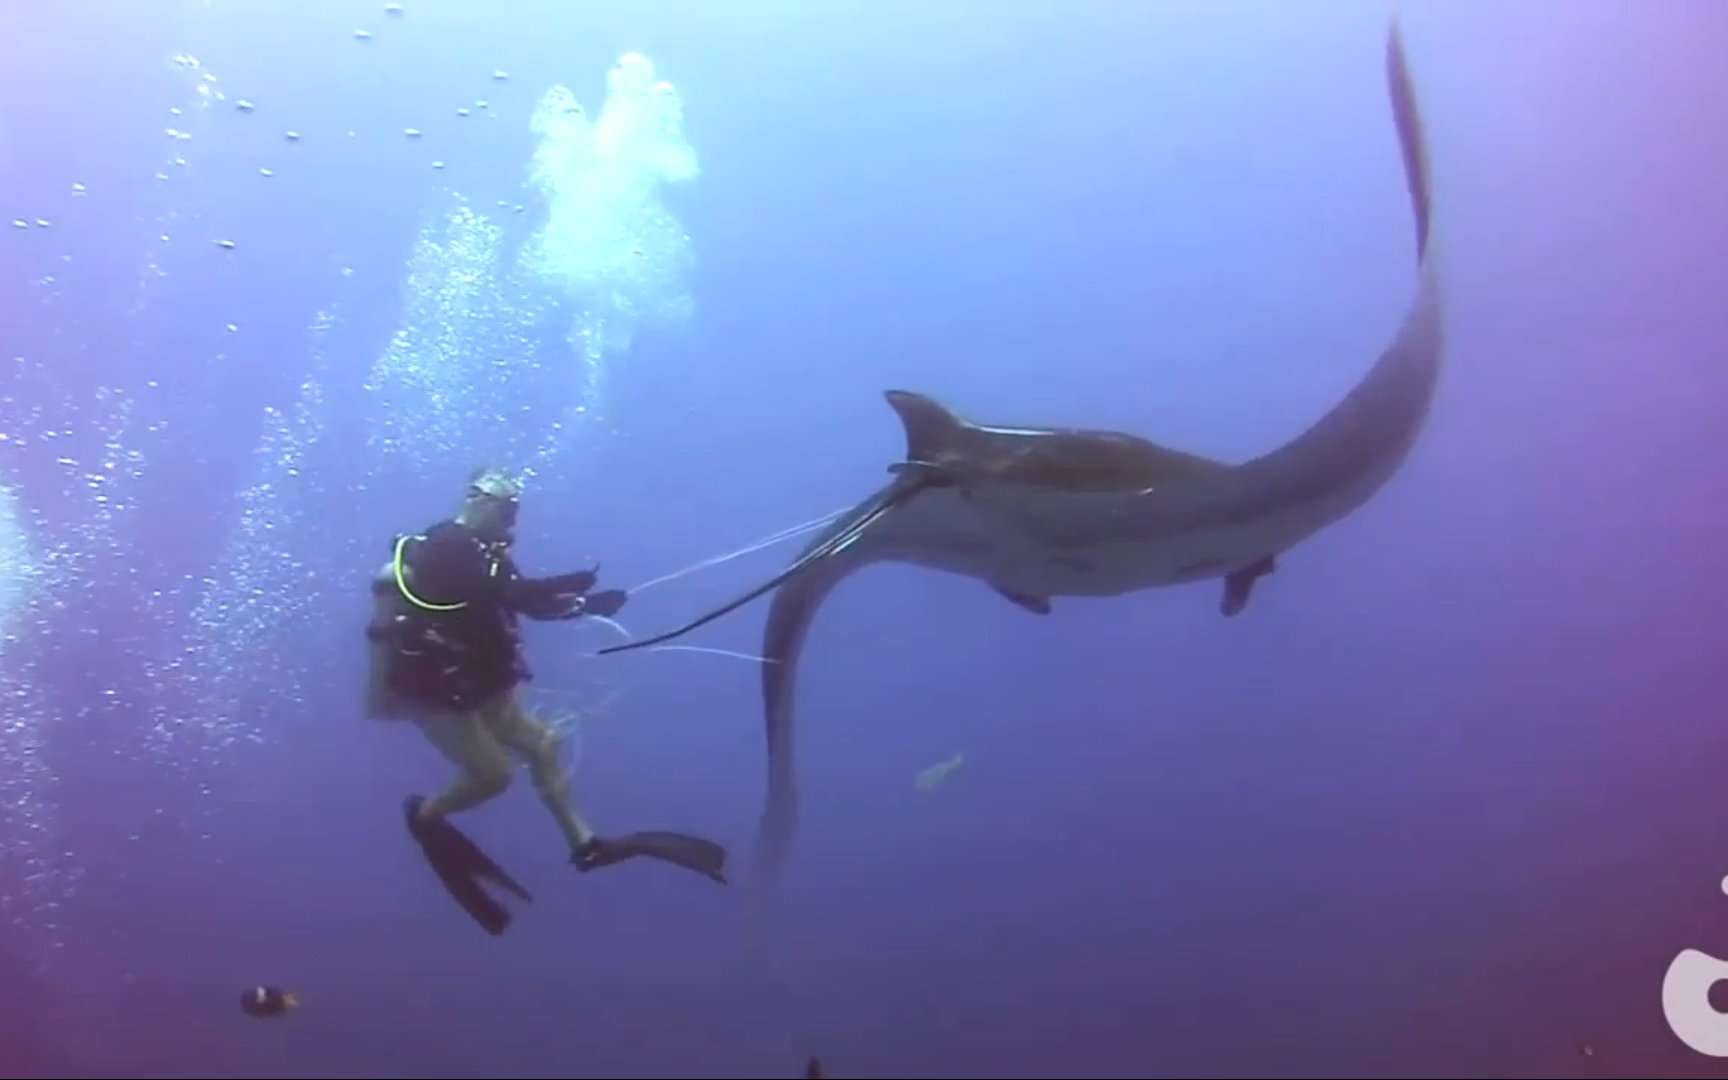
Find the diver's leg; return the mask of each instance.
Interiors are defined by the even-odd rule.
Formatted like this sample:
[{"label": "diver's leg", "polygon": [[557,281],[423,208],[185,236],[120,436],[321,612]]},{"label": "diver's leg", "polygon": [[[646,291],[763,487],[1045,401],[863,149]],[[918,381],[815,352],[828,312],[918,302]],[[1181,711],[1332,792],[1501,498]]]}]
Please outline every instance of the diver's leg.
[{"label": "diver's leg", "polygon": [[429,820],[473,808],[499,795],[509,787],[512,763],[506,750],[491,734],[486,723],[484,707],[475,710],[434,712],[417,717],[417,724],[439,751],[460,770],[458,776],[444,792],[422,804],[418,815],[421,820]]},{"label": "diver's leg", "polygon": [[513,690],[506,695],[500,708],[489,717],[492,734],[501,743],[517,751],[529,764],[532,778],[540,797],[557,822],[572,850],[581,848],[595,836],[594,832],[575,809],[571,795],[571,779],[560,758],[558,736],[552,729],[529,713]]}]

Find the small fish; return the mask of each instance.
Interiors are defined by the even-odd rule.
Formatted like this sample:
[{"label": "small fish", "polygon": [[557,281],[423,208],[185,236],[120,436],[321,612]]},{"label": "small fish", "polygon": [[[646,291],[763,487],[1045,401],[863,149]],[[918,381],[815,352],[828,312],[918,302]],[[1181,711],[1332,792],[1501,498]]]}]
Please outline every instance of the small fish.
[{"label": "small fish", "polygon": [[241,996],[241,1008],[247,1015],[259,1018],[279,1016],[297,1007],[298,1003],[297,994],[279,987],[260,985],[245,990]]},{"label": "small fish", "polygon": [[495,70],[492,75],[492,78],[496,81],[507,81],[509,77],[508,73],[502,70]]},{"label": "small fish", "polygon": [[915,784],[919,790],[930,791],[946,780],[963,762],[963,753],[958,753],[951,758],[920,771],[915,778]]},{"label": "small fish", "polygon": [[86,186],[80,182],[74,182],[72,185],[72,192],[76,195],[84,195],[87,190]]},{"label": "small fish", "polygon": [[420,129],[410,127],[404,129],[404,136],[410,138],[418,138],[422,137],[423,133]]},{"label": "small fish", "polygon": [[284,132],[284,138],[288,141],[294,142],[300,140],[301,136],[299,132],[292,130]]},{"label": "small fish", "polygon": [[235,104],[236,110],[244,112],[251,112],[255,109],[255,105],[247,99],[238,99]]},{"label": "small fish", "polygon": [[274,171],[268,167],[261,167],[259,171],[261,176],[266,177],[270,177],[274,176]]},{"label": "small fish", "polygon": [[455,111],[459,117],[465,117],[470,115],[470,109],[466,107],[460,107]]},{"label": "small fish", "polygon": [[24,219],[13,219],[12,223],[15,228],[20,229],[29,229],[29,222]]},{"label": "small fish", "polygon": [[363,29],[358,29],[354,31],[354,39],[362,41],[370,40],[373,37],[370,31]]},{"label": "small fish", "polygon": [[233,250],[236,246],[235,241],[228,239],[221,239],[213,241],[216,245],[227,250]]},{"label": "small fish", "polygon": [[431,167],[437,170],[441,170],[445,168],[445,163],[440,160],[431,162]]},{"label": "small fish", "polygon": [[400,16],[404,13],[403,4],[395,2],[391,2],[384,5],[384,10],[386,14]]}]

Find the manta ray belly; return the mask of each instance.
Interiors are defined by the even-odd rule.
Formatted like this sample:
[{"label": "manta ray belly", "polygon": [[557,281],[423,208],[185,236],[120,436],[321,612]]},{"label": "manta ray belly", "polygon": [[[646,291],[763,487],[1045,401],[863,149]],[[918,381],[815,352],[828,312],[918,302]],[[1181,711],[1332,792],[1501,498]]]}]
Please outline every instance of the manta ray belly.
[{"label": "manta ray belly", "polygon": [[883,556],[972,576],[1009,592],[1032,596],[1107,596],[1225,577],[1279,551],[1285,524],[1272,519],[1237,518],[1221,521],[1201,516],[1159,514],[1156,496],[1136,498],[1119,494],[1075,493],[986,485],[967,489],[949,488],[920,494],[894,515],[892,536],[883,538]]},{"label": "manta ray belly", "polygon": [[871,528],[859,546],[868,550],[868,557],[903,562],[990,581],[999,566],[1016,558],[1011,548],[1015,538],[1002,533],[995,523],[979,515],[969,499],[956,488],[937,488],[917,493]]},{"label": "manta ray belly", "polygon": [[1024,596],[1105,596],[1223,577],[1264,557],[1250,531],[1237,526],[1147,531],[1147,523],[1126,510],[1122,499],[1045,492],[940,487],[919,493],[881,521],[861,545],[869,556],[965,575]]}]

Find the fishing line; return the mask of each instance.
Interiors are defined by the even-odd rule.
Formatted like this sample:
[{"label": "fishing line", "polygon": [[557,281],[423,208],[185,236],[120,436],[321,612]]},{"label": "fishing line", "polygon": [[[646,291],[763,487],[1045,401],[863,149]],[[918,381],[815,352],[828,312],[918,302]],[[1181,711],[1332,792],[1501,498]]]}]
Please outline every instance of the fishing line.
[{"label": "fishing line", "polygon": [[674,580],[703,569],[724,563],[818,528],[831,522],[849,509],[842,507],[819,518],[782,530],[731,553],[701,561],[683,569],[650,580],[627,591],[632,596],[648,588]]},{"label": "fishing line", "polygon": [[678,628],[641,641],[611,646],[598,651],[602,655],[644,648],[684,635],[744,605],[775,588],[815,563],[843,552],[859,539],[875,522],[910,498],[932,485],[932,473],[924,470],[914,472],[909,470],[903,473],[900,481],[882,493],[862,510],[855,512],[849,523],[837,533],[807,551],[779,574],[734,600],[695,619]]},{"label": "fishing line", "polygon": [[742,652],[709,647],[670,645],[651,646],[648,651],[673,651],[677,650],[701,652],[731,657],[744,660],[767,664],[780,663],[781,661],[777,659]]}]

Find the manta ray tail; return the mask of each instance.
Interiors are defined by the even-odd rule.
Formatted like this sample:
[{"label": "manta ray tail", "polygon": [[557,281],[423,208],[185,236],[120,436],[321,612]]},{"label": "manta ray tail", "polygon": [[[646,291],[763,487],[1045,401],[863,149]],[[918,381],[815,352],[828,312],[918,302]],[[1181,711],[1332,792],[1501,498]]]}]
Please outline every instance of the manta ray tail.
[{"label": "manta ray tail", "polygon": [[1399,24],[1394,20],[1388,36],[1386,63],[1392,107],[1403,157],[1404,169],[1416,230],[1416,252],[1419,262],[1426,261],[1431,212],[1431,181],[1425,134],[1410,77]]},{"label": "manta ray tail", "polygon": [[1393,337],[1365,374],[1332,408],[1289,442],[1235,469],[1240,488],[1264,505],[1273,498],[1310,522],[1303,534],[1337,521],[1365,503],[1399,470],[1425,424],[1445,353],[1442,291],[1433,242],[1431,170],[1423,121],[1411,80],[1399,22],[1392,20],[1386,40],[1384,65],[1389,103],[1396,130],[1414,230],[1417,278],[1416,290]]},{"label": "manta ray tail", "polygon": [[[1430,176],[1423,128],[1405,59],[1400,28],[1395,20],[1389,29],[1386,56],[1388,93],[1398,135],[1415,227],[1418,264],[1422,278],[1415,303],[1397,337],[1361,384],[1331,413],[1288,446],[1236,471],[1267,482],[1246,489],[1294,491],[1297,499],[1336,500],[1338,516],[1363,499],[1394,469],[1419,428],[1439,365],[1441,336],[1438,313],[1438,285],[1429,252]],[[793,761],[794,696],[797,662],[816,608],[851,563],[826,560],[785,583],[774,598],[766,628],[763,653],[776,661],[762,671],[769,760],[769,788],[759,833],[757,866],[772,871],[783,863],[795,832],[798,802]],[[906,428],[907,462],[895,468],[911,490],[954,482],[951,461],[963,459],[971,428],[939,404],[918,394],[891,390],[886,397]],[[1270,554],[1236,582],[1236,595],[1227,596],[1226,609],[1245,603],[1248,584],[1273,566]],[[892,505],[892,496],[877,505]]]},{"label": "manta ray tail", "polygon": [[790,848],[798,819],[793,712],[799,659],[816,610],[842,574],[844,569],[823,565],[798,576],[776,592],[771,603],[764,632],[764,655],[779,661],[762,667],[767,757],[767,788],[754,854],[756,870],[771,878],[781,869]]}]

